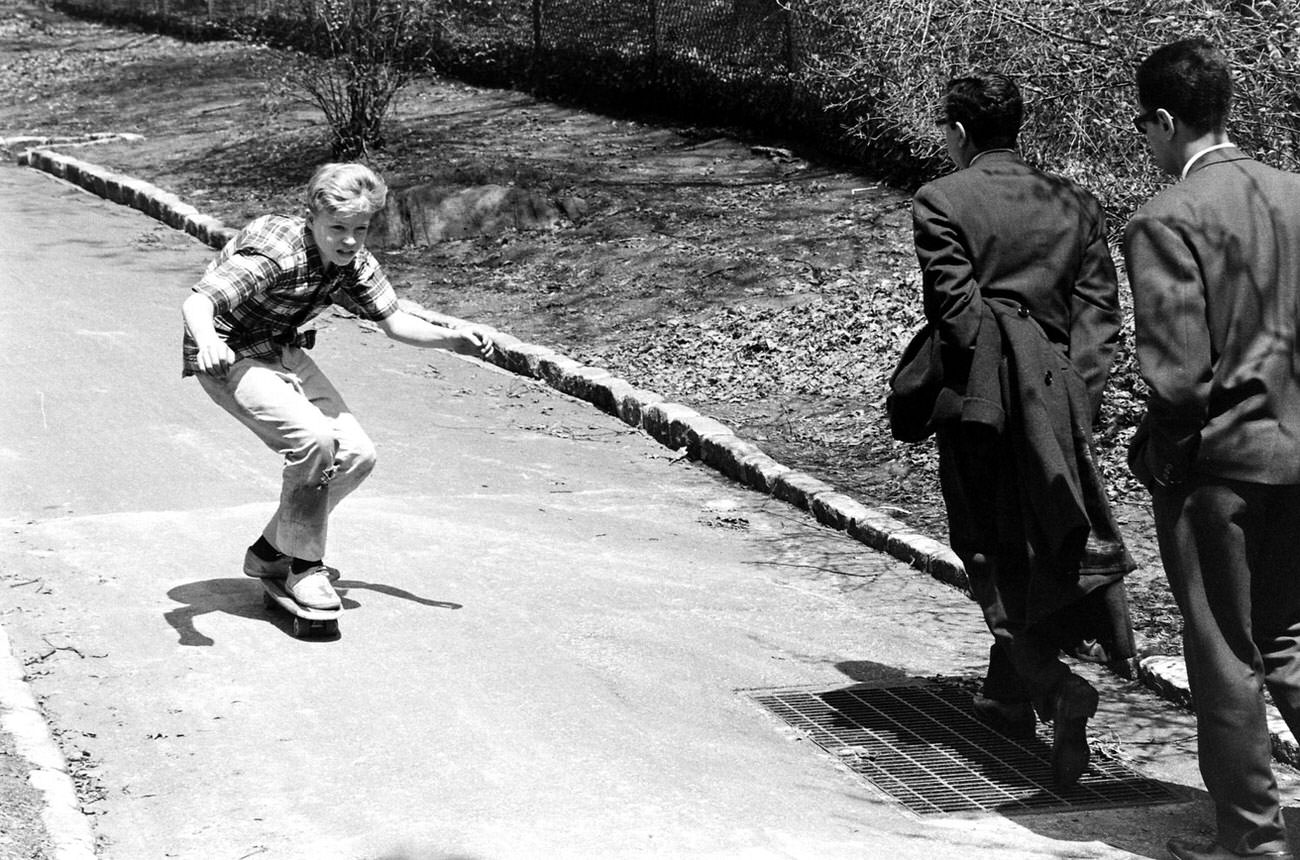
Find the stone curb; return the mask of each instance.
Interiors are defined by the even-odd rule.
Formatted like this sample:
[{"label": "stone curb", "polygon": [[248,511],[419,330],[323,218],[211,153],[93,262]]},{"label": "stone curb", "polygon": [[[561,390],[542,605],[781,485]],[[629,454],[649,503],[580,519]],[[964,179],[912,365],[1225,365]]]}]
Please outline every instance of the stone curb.
[{"label": "stone curb", "polygon": [[[948,584],[967,591],[968,584],[962,563],[947,545],[914,531],[882,512],[871,509],[811,475],[784,466],[720,422],[682,404],[671,403],[655,393],[638,388],[602,368],[588,366],[552,350],[497,331],[492,363],[516,374],[537,379],[566,394],[589,403],[647,433],[666,446],[703,463],[751,489],[774,496],[810,513],[816,520],[871,547],[887,553]],[[134,207],[219,249],[237,232],[156,187],[50,150],[34,149],[22,153],[18,163],[48,172],[111,200]],[[1181,707],[1190,707],[1191,697],[1182,657],[1151,656],[1135,661],[1137,679],[1160,696]],[[1300,747],[1271,706],[1269,716],[1275,757],[1290,764],[1300,764]],[[467,322],[404,302],[404,309],[438,325],[454,326]]]},{"label": "stone curb", "polygon": [[[1190,710],[1192,705],[1186,666],[1181,656],[1149,656],[1138,661],[1138,676],[1145,685],[1170,702]],[[1267,711],[1268,728],[1274,758],[1292,766],[1300,766],[1300,746],[1273,705],[1269,705]]]},{"label": "stone curb", "polygon": [[17,753],[22,756],[30,768],[29,781],[44,796],[43,824],[52,843],[55,860],[95,860],[94,837],[87,817],[83,814],[73,781],[67,769],[66,761],[51,735],[43,713],[31,693],[22,666],[12,653],[7,635],[0,627],[0,727],[13,737]]},{"label": "stone curb", "polygon": [[87,162],[47,149],[28,149],[19,156],[18,165],[32,167],[63,179],[116,203],[136,209],[176,229],[190,234],[211,247],[220,248],[238,232],[225,226],[219,220],[203,214],[174,195],[146,182],[113,172],[101,166]]},{"label": "stone curb", "polygon": [[23,147],[25,149],[52,146],[78,147],[113,141],[123,141],[136,142],[144,139],[141,134],[126,132],[99,132],[68,136],[55,136],[23,135],[5,138],[0,138],[0,149]]}]

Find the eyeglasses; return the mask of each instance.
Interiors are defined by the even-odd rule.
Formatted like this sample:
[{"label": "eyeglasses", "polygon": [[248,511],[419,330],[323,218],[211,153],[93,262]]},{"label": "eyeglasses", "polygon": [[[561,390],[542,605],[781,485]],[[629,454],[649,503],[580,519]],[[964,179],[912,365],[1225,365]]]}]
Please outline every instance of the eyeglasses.
[{"label": "eyeglasses", "polygon": [[1153,109],[1148,111],[1135,115],[1132,120],[1135,127],[1139,134],[1145,134],[1145,126],[1156,118],[1157,109]]}]

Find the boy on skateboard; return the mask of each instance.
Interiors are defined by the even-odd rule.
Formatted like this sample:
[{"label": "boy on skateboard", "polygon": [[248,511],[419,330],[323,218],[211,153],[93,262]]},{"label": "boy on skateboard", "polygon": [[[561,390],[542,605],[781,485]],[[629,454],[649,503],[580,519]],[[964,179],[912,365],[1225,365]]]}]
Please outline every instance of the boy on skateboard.
[{"label": "boy on skateboard", "polygon": [[338,609],[342,604],[331,583],[338,573],[324,564],[328,519],[333,507],[364,480],[375,465],[375,447],[332,384],[305,351],[313,346],[315,331],[301,332],[300,327],[334,302],[335,294],[347,295],[363,317],[375,322],[389,338],[412,345],[487,357],[494,351],[487,327],[467,325],[454,330],[432,324],[400,309],[393,287],[364,245],[371,218],[386,205],[387,186],[372,170],[358,163],[335,163],[322,166],[307,185],[306,216],[266,215],[251,222],[219,253],[184,303],[183,376],[196,376],[206,394],[284,458],[280,504],[258,539],[246,551],[243,570],[247,576],[285,578],[285,590],[301,605],[315,609]]}]

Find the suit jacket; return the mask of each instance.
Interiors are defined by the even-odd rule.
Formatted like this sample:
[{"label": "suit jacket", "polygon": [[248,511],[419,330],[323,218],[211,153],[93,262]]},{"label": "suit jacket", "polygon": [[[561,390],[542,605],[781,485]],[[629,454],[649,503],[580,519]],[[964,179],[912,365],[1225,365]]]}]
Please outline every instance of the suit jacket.
[{"label": "suit jacket", "polygon": [[1052,342],[1062,347],[1088,387],[1092,416],[1096,415],[1118,341],[1121,319],[1115,270],[1106,241],[1104,214],[1094,197],[1071,182],[1033,169],[1012,152],[992,151],[978,157],[969,167],[926,184],[913,197],[913,218],[916,249],[922,272],[925,315],[937,328],[945,346],[944,363],[949,383],[958,381],[968,365],[981,319],[980,298],[1007,298],[1027,308]]},{"label": "suit jacket", "polygon": [[1125,229],[1124,251],[1134,300],[1137,356],[1149,392],[1147,412],[1130,447],[1130,465],[1147,487],[1175,485],[1196,474],[1268,484],[1300,484],[1300,355],[1297,351],[1297,331],[1300,314],[1300,176],[1272,169],[1231,148],[1206,153],[1184,180],[1159,194],[1138,210]]},{"label": "suit jacket", "polygon": [[[915,242],[922,273],[926,318],[942,349],[912,348],[912,358],[939,363],[945,386],[961,397],[930,398],[931,411],[919,402],[907,402],[907,430],[938,428],[940,432],[998,441],[969,449],[1008,459],[1008,468],[992,468],[986,481],[944,483],[952,546],[965,563],[975,551],[996,555],[995,587],[1002,605],[1017,623],[1034,623],[1067,606],[1077,616],[1087,602],[1103,607],[1085,626],[1115,643],[1118,655],[1132,652],[1121,578],[1133,565],[1119,537],[1091,451],[1090,425],[1096,414],[1118,340],[1121,317],[1116,276],[1107,245],[1102,210],[1092,196],[1069,181],[1034,170],[1011,152],[992,152],[980,157],[967,168],[928,184],[917,192],[913,205]],[[918,368],[894,378],[895,395],[903,394],[899,381],[920,381],[917,391],[934,389],[930,375]],[[961,446],[940,444],[941,455],[961,457]],[[960,414],[945,415],[956,401]]]}]

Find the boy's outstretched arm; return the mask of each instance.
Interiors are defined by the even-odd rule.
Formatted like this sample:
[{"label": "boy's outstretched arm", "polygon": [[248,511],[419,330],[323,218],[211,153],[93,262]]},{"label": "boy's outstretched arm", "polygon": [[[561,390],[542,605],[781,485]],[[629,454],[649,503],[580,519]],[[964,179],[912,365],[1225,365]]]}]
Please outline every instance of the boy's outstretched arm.
[{"label": "boy's outstretched arm", "polygon": [[489,327],[473,324],[467,324],[454,329],[436,325],[403,310],[399,310],[377,323],[389,338],[408,344],[421,347],[442,349],[464,354],[488,358],[495,352]]},{"label": "boy's outstretched arm", "polygon": [[198,352],[198,366],[202,373],[224,378],[227,371],[236,359],[236,355],[215,331],[214,322],[215,307],[210,299],[200,293],[192,293],[183,304],[182,312],[185,323],[197,346]]}]

